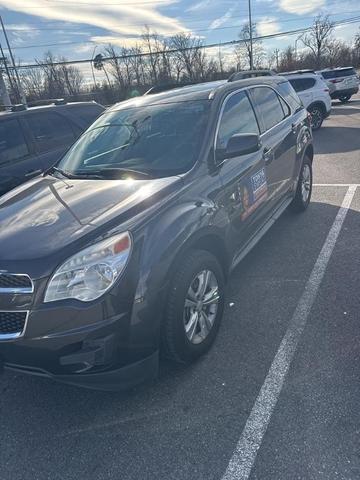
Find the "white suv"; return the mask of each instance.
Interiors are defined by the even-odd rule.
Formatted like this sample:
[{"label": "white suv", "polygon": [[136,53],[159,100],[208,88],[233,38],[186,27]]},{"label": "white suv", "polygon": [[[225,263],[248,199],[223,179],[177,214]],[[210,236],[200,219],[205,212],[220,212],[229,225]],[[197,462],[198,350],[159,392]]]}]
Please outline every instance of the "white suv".
[{"label": "white suv", "polygon": [[359,80],[356,72],[353,67],[340,67],[342,68],[329,69],[323,70],[318,72],[326,82],[330,90],[330,95],[332,99],[339,99],[341,103],[345,103],[349,101],[352,95],[356,94],[359,90]]},{"label": "white suv", "polygon": [[305,107],[311,115],[312,130],[316,130],[320,128],[324,119],[330,115],[332,106],[329,92],[329,88],[321,76],[312,71],[305,71],[287,72],[280,74],[285,76],[297,93]]}]

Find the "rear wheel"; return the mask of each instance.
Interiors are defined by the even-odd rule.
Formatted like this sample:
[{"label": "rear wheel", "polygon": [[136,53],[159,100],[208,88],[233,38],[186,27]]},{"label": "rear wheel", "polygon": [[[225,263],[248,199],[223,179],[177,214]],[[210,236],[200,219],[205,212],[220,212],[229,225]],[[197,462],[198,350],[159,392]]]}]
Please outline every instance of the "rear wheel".
[{"label": "rear wheel", "polygon": [[346,103],[350,100],[351,96],[352,95],[346,95],[339,97],[340,102],[342,103]]},{"label": "rear wheel", "polygon": [[162,352],[165,356],[178,363],[188,363],[195,360],[206,352],[214,341],[218,331],[223,313],[225,299],[225,283],[223,271],[215,256],[206,251],[194,250],[188,253],[182,264],[178,267],[170,288],[161,334]]},{"label": "rear wheel", "polygon": [[318,130],[321,126],[323,122],[324,118],[324,114],[323,110],[320,106],[316,105],[311,107],[310,106],[309,112],[311,116],[311,125],[313,130]]},{"label": "rear wheel", "polygon": [[290,205],[291,209],[295,212],[302,212],[306,210],[310,202],[312,190],[312,182],[313,178],[312,171],[312,164],[310,158],[305,157],[301,170],[299,177],[296,193],[294,199]]}]

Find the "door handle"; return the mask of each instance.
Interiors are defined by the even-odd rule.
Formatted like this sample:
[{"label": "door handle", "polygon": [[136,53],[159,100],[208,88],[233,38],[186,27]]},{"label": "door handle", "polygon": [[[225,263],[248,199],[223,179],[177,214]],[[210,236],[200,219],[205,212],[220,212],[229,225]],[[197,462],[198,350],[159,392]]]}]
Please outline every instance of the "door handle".
[{"label": "door handle", "polygon": [[40,169],[36,170],[32,170],[28,171],[25,175],[25,177],[31,177],[36,176],[42,173],[42,170]]},{"label": "door handle", "polygon": [[263,158],[266,164],[271,163],[274,158],[273,148],[265,147],[263,151]]}]

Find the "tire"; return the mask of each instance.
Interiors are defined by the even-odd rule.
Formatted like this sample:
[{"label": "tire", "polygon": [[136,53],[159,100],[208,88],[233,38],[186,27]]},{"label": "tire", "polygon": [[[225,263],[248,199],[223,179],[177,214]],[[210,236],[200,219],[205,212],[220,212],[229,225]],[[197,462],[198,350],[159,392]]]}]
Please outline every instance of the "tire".
[{"label": "tire", "polygon": [[351,100],[351,95],[345,95],[340,97],[339,96],[339,100],[341,103],[345,103],[349,102],[350,98]]},{"label": "tire", "polygon": [[[183,257],[182,262],[178,265],[170,286],[165,311],[164,319],[161,329],[161,354],[171,360],[181,364],[191,363],[208,351],[215,339],[222,319],[225,301],[225,280],[223,271],[215,256],[206,251],[200,250],[191,250]],[[192,294],[198,292],[197,286],[201,287],[198,275],[202,275],[202,279],[208,278],[209,282],[206,292],[213,302],[208,305],[202,306],[199,301],[191,301],[196,296]],[[208,311],[207,317],[210,322],[205,322],[203,315],[197,311],[201,306],[202,310]],[[216,302],[216,283],[218,288],[218,299]],[[192,328],[196,322],[196,312],[197,314],[197,328]],[[212,272],[206,277],[202,272]],[[185,306],[185,302],[194,304]],[[209,332],[205,335],[207,328]],[[185,332],[188,327],[188,333]]]},{"label": "tire", "polygon": [[[297,187],[294,199],[290,205],[291,210],[296,213],[302,212],[307,209],[311,199],[313,175],[312,174],[312,164],[311,160],[307,157],[305,157],[300,173]],[[305,183],[309,174],[308,183],[307,182],[308,188],[305,187]],[[304,188],[307,192],[307,195],[305,199]]]},{"label": "tire", "polygon": [[322,107],[318,105],[314,105],[308,110],[311,116],[311,122],[312,130],[315,131],[320,129],[322,125],[324,118],[324,111]]}]

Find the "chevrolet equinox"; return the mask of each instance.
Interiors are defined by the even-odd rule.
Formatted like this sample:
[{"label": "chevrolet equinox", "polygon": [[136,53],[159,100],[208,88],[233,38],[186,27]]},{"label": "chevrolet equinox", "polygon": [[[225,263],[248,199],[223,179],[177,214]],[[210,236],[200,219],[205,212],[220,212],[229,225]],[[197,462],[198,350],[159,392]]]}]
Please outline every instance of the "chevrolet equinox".
[{"label": "chevrolet equinox", "polygon": [[204,83],[146,95],[118,104],[104,112],[64,155],[58,163],[42,175],[5,194],[0,200],[0,360],[3,367],[52,378],[66,383],[101,389],[126,388],[156,376],[160,354],[182,364],[194,361],[209,349],[217,335],[224,309],[226,280],[233,269],[287,207],[297,212],[306,210],[311,197],[313,149],[309,116],[286,78],[269,76],[241,80]]}]

